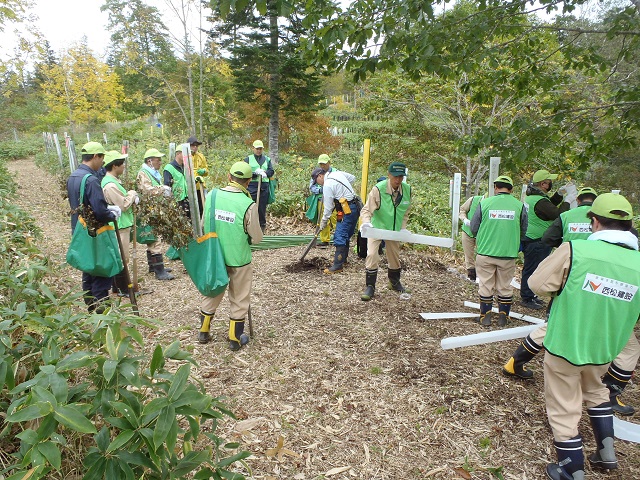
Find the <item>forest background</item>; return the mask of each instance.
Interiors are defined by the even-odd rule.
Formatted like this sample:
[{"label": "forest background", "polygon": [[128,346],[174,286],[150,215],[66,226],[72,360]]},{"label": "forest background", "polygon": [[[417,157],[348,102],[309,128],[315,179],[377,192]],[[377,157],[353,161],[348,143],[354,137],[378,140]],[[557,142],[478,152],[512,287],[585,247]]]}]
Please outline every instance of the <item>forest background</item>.
[{"label": "forest background", "polygon": [[[600,189],[619,188],[637,204],[640,184],[637,147],[640,114],[639,37],[639,1],[543,1],[379,2],[376,6],[357,1],[350,3],[269,0],[211,1],[165,0],[174,15],[171,25],[165,25],[157,8],[142,1],[105,0],[101,9],[108,14],[111,38],[105,63],[83,41],[55,53],[39,32],[23,28],[33,5],[29,0],[2,0],[1,27],[19,37],[14,53],[6,52],[1,66],[0,139],[9,140],[43,132],[67,133],[80,146],[89,132],[94,140],[106,133],[111,144],[130,139],[133,145],[160,147],[193,134],[202,139],[209,161],[229,162],[245,156],[253,139],[262,137],[273,160],[294,168],[295,186],[283,184],[280,209],[290,213],[303,206],[304,177],[319,153],[329,153],[337,166],[358,171],[363,139],[372,139],[373,180],[389,161],[404,160],[420,181],[446,196],[448,178],[461,171],[467,195],[477,192],[487,173],[489,156],[502,157],[501,171],[524,184],[538,167],[562,173],[564,178]],[[215,28],[193,30],[198,18],[206,18]],[[418,223],[429,230],[428,221]]]}]

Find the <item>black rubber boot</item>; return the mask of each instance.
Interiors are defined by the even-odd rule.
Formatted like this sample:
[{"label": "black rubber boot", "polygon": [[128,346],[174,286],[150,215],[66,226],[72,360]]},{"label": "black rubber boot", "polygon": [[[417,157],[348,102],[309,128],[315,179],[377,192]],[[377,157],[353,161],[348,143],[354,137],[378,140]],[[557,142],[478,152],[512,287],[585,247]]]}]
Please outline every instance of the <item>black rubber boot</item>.
[{"label": "black rubber boot", "polygon": [[502,327],[506,326],[510,318],[509,316],[513,298],[512,296],[506,297],[498,296],[498,309],[499,311],[498,316],[497,325]]},{"label": "black rubber boot", "polygon": [[405,289],[401,282],[400,283],[401,270],[400,268],[396,269],[390,269],[389,267],[388,271],[389,285],[389,289],[402,293],[406,293],[405,292],[409,293],[409,290]]},{"label": "black rubber boot", "polygon": [[347,258],[349,250],[349,246],[336,246],[336,250],[334,256],[334,262],[332,266],[325,269],[324,272],[326,274],[330,274],[339,273],[343,271],[343,266]]},{"label": "black rubber boot", "polygon": [[229,324],[229,339],[230,343],[229,345],[231,350],[234,351],[240,350],[240,348],[248,343],[250,339],[247,334],[243,333],[245,320],[243,319],[230,319]]},{"label": "black rubber boot", "polygon": [[375,284],[376,284],[378,269],[370,270],[366,269],[366,286],[365,290],[361,296],[361,300],[368,301],[372,299],[374,295],[375,291]]},{"label": "black rubber boot", "polygon": [[[153,263],[153,254],[148,250],[146,251],[149,270],[148,274],[149,273],[154,273]],[[172,269],[168,267],[164,267],[166,272],[170,272],[173,270]]]},{"label": "black rubber boot", "polygon": [[200,313],[200,329],[198,339],[199,343],[204,344],[208,343],[210,340],[210,324],[214,314],[205,312],[201,310]]},{"label": "black rubber boot", "polygon": [[114,293],[117,293],[121,297],[127,297],[129,288],[126,275],[124,271],[114,276],[113,280],[114,286]]},{"label": "black rubber boot", "polygon": [[634,415],[635,409],[632,407],[623,403],[620,398],[621,394],[633,375],[633,371],[627,371],[618,367],[613,363],[612,363],[603,378],[603,383],[606,385],[610,392],[610,401],[614,412],[624,416]]},{"label": "black rubber boot", "polygon": [[584,480],[584,454],[582,448],[582,438],[579,436],[569,440],[560,442],[554,441],[554,445],[556,449],[558,459],[557,463],[548,464],[546,469],[547,477],[553,480]]},{"label": "black rubber boot", "polygon": [[490,326],[491,324],[492,316],[493,296],[488,297],[484,297],[480,296],[480,315],[478,319],[479,323],[484,326]]},{"label": "black rubber boot", "polygon": [[157,280],[173,280],[175,277],[168,272],[164,267],[163,258],[162,254],[153,254],[152,257],[152,264],[155,274]]},{"label": "black rubber boot", "polygon": [[533,378],[533,372],[525,368],[525,364],[532,360],[535,356],[542,348],[533,341],[529,335],[519,345],[513,355],[503,367],[502,372],[508,376],[514,376],[523,379],[529,379]]},{"label": "black rubber boot", "polygon": [[609,402],[587,409],[596,442],[597,449],[595,453],[589,456],[589,461],[592,466],[607,469],[618,469],[618,464],[615,453],[614,444],[613,410]]},{"label": "black rubber boot", "polygon": [[469,268],[468,270],[467,268],[468,279],[471,281],[475,282],[477,277],[476,270],[475,268]]},{"label": "black rubber boot", "polygon": [[148,250],[146,251],[149,270],[148,274],[149,273],[154,273],[153,262],[153,254]]}]

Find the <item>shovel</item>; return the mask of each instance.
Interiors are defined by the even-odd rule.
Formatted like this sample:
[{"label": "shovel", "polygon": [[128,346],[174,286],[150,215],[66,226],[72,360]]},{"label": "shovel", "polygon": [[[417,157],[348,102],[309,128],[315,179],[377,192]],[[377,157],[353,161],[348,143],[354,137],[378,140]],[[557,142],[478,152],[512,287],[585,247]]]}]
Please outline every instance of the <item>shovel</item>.
[{"label": "shovel", "polygon": [[317,227],[315,234],[313,238],[308,245],[299,260],[299,262],[302,262],[311,249],[314,245],[320,232],[320,227]]}]

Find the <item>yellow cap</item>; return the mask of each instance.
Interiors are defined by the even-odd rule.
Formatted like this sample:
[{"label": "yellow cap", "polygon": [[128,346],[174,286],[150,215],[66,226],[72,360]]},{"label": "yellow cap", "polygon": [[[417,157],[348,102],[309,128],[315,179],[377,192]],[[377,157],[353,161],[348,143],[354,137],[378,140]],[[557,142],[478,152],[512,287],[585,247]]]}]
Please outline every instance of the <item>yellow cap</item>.
[{"label": "yellow cap", "polygon": [[252,177],[252,172],[251,168],[247,162],[240,161],[233,164],[230,169],[229,173],[236,178],[247,179]]},{"label": "yellow cap", "polygon": [[165,154],[154,148],[147,150],[144,155],[144,159],[146,160],[148,158],[153,157],[157,157],[159,158],[165,156]]}]

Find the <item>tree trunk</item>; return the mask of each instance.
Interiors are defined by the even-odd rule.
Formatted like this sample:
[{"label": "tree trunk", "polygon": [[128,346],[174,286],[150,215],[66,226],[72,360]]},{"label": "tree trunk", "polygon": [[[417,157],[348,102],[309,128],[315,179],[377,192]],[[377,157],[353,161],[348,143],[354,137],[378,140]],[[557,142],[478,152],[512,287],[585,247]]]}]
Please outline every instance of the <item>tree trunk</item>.
[{"label": "tree trunk", "polygon": [[191,60],[191,55],[187,53],[187,63],[188,61],[187,71],[189,90],[189,97],[190,119],[190,135],[196,135],[195,112],[194,95],[193,80]]},{"label": "tree trunk", "polygon": [[279,132],[279,113],[280,101],[279,97],[278,50],[278,19],[276,6],[272,0],[269,11],[270,31],[271,69],[270,78],[270,95],[269,102],[270,110],[269,131],[268,135],[269,139],[269,154],[275,164],[278,164],[279,152],[279,146],[278,142]]}]

